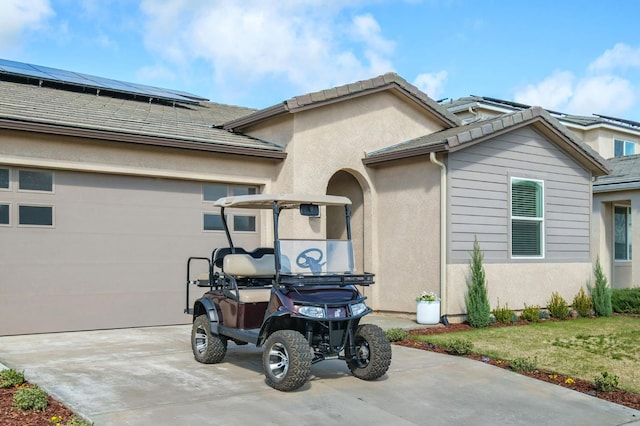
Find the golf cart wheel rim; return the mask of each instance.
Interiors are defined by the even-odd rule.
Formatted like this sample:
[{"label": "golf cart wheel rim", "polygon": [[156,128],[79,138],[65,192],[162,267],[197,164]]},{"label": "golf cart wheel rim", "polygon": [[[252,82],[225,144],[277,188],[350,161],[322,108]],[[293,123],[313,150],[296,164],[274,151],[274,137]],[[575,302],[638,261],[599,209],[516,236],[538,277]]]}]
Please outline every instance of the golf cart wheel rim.
[{"label": "golf cart wheel rim", "polygon": [[363,340],[359,344],[356,348],[356,359],[357,363],[361,366],[365,366],[369,363],[370,359],[370,350],[368,342]]},{"label": "golf cart wheel rim", "polygon": [[202,327],[197,327],[195,335],[195,344],[197,352],[200,354],[204,353],[206,351],[208,343],[208,340],[206,332]]},{"label": "golf cart wheel rim", "polygon": [[271,374],[275,377],[279,379],[285,376],[288,370],[289,366],[289,358],[288,353],[284,345],[280,343],[274,343],[269,350],[269,367]]}]

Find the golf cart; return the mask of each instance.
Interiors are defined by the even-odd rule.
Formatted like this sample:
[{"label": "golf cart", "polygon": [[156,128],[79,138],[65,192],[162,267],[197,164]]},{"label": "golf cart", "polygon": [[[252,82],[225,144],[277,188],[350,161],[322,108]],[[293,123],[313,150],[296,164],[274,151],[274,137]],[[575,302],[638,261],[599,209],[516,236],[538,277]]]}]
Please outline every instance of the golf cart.
[{"label": "golf cart", "polygon": [[[220,214],[228,242],[228,247],[215,248],[210,257],[189,257],[187,267],[186,304],[185,312],[193,316],[191,343],[195,359],[202,363],[220,363],[225,356],[229,339],[239,345],[250,343],[263,348],[262,358],[266,382],[278,391],[293,391],[308,381],[312,364],[329,359],[344,359],[352,375],[364,380],[375,380],[387,372],[391,359],[391,347],[384,330],[372,324],[360,324],[360,320],[371,311],[356,286],[368,286],[374,284],[373,273],[355,273],[350,224],[350,199],[341,196],[277,195],[260,194],[225,197],[217,200],[214,205],[221,208]],[[286,211],[308,217],[311,224],[320,216],[321,206],[344,208],[347,239],[340,240],[280,239],[279,234],[280,215]],[[260,247],[249,251],[234,245],[225,215],[226,208],[272,210],[274,247]],[[209,288],[190,308],[189,288],[194,285]],[[194,279],[191,272],[195,263],[207,262],[208,272]]]}]

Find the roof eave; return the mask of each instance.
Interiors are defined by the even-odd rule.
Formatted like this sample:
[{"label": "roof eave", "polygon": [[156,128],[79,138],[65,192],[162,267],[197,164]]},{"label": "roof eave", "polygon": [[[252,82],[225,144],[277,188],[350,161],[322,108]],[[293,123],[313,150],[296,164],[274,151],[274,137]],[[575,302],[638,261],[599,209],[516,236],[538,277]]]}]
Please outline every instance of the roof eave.
[{"label": "roof eave", "polygon": [[635,182],[631,182],[617,183],[593,185],[593,193],[600,193],[613,192],[633,190],[640,190],[640,180]]},{"label": "roof eave", "polygon": [[158,136],[150,136],[119,132],[106,131],[86,128],[21,121],[0,118],[0,129],[23,131],[64,136],[95,139],[116,142],[140,144],[144,145],[183,149],[224,154],[248,156],[277,160],[283,160],[288,155],[282,151],[213,143],[182,140]]},{"label": "roof eave", "polygon": [[287,112],[290,112],[285,102],[283,102],[260,110],[240,118],[225,123],[221,126],[225,130],[238,130],[243,129],[249,126]]},{"label": "roof eave", "polygon": [[370,157],[366,157],[362,159],[363,165],[370,167],[378,167],[390,162],[418,157],[428,155],[432,152],[442,152],[447,150],[445,141],[440,143],[408,149],[400,151],[395,151],[387,153],[383,153]]}]

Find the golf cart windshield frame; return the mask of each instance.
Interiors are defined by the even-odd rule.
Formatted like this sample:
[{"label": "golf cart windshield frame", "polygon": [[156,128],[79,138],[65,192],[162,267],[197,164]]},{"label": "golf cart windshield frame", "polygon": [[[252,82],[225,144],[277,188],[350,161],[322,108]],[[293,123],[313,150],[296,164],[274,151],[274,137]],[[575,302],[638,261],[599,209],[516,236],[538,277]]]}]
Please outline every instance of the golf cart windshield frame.
[{"label": "golf cart windshield frame", "polygon": [[[350,285],[354,284],[363,285],[373,284],[373,274],[354,274],[355,266],[352,240],[350,199],[340,196],[276,195],[259,194],[220,198],[214,203],[221,208],[221,218],[227,239],[232,252],[235,250],[225,213],[225,208],[272,209],[273,222],[276,283],[287,285]],[[345,212],[346,240],[279,240],[279,220],[281,211],[287,209],[299,209],[304,216],[316,217],[319,206],[343,206]],[[301,248],[302,252],[292,257],[294,247]],[[335,258],[339,256],[343,256],[339,261]]]}]

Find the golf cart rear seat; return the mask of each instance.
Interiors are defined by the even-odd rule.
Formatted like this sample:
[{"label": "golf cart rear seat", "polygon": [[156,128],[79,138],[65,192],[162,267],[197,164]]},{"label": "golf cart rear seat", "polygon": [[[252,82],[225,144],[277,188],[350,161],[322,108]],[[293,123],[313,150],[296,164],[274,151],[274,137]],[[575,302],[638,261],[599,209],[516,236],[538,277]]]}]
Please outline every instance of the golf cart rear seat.
[{"label": "golf cart rear seat", "polygon": [[[248,254],[240,254],[237,253],[224,255],[223,265],[222,269],[224,273],[241,279],[246,277],[253,278],[273,278],[275,275],[275,258],[273,254],[265,254],[259,258],[255,258]],[[263,287],[246,287],[239,290],[239,301],[246,303],[268,302],[271,294],[271,289]]]}]

